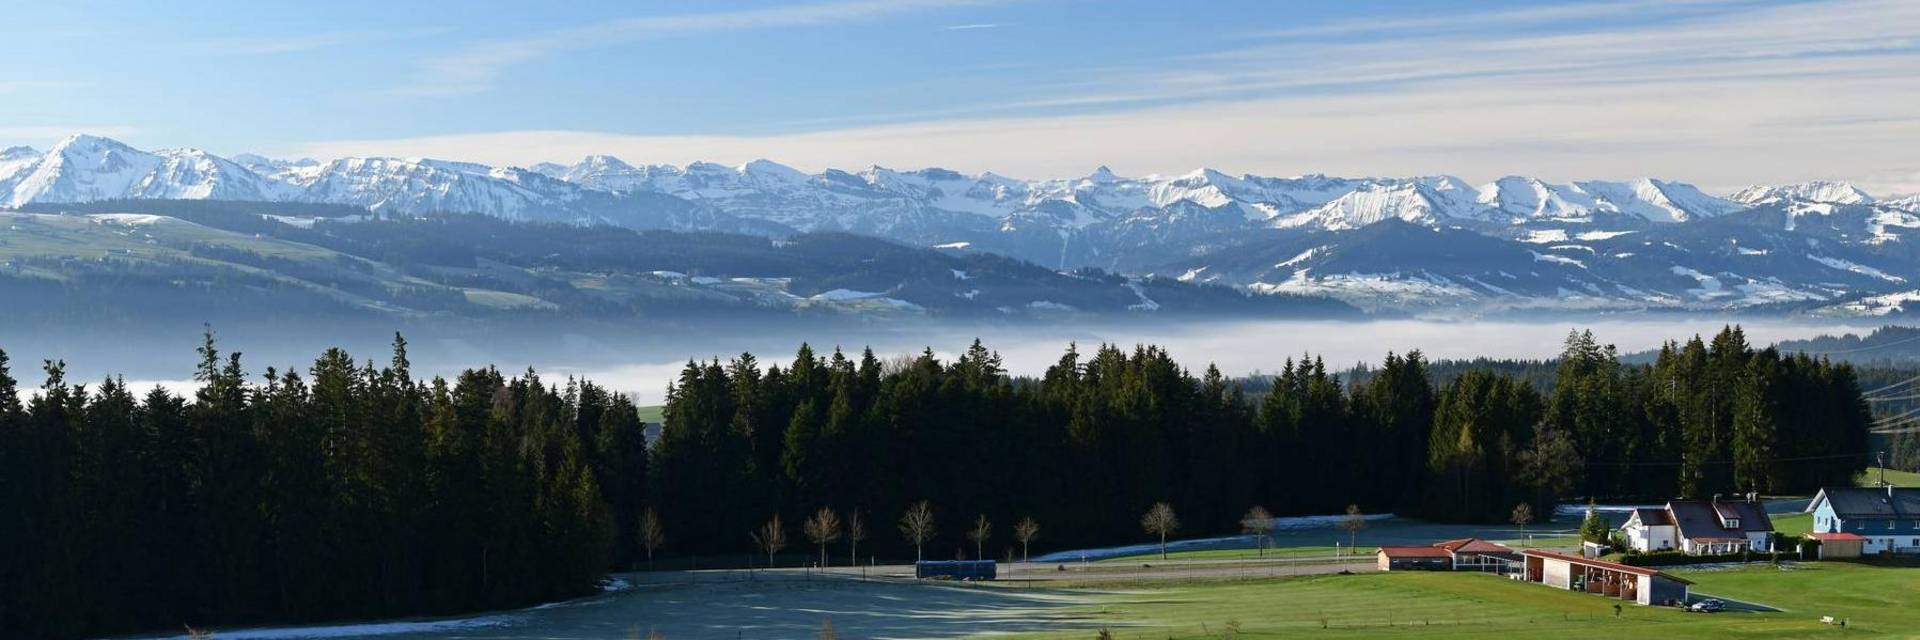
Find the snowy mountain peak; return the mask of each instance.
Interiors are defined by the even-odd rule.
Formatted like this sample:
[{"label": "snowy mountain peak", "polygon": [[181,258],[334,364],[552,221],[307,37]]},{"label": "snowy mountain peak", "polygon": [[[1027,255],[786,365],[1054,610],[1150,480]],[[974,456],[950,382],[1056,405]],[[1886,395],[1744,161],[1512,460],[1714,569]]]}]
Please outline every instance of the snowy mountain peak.
[{"label": "snowy mountain peak", "polygon": [[1419,182],[1402,182],[1370,184],[1343,195],[1323,205],[1298,214],[1277,217],[1272,224],[1279,228],[1310,227],[1331,230],[1353,229],[1392,219],[1421,224],[1437,224],[1456,212],[1452,199],[1438,194],[1432,187]]},{"label": "snowy mountain peak", "polygon": [[1750,186],[1731,195],[1729,199],[1740,203],[1755,204],[1782,199],[1839,204],[1871,204],[1876,200],[1864,191],[1847,182],[1841,181],[1810,181],[1796,184]]},{"label": "snowy mountain peak", "polygon": [[17,160],[21,159],[37,157],[42,154],[30,146],[14,146],[0,149],[0,162]]},{"label": "snowy mountain peak", "polygon": [[780,182],[795,183],[805,182],[811,177],[805,173],[783,164],[765,159],[756,159],[739,166],[738,171],[743,174]]},{"label": "snowy mountain peak", "polygon": [[583,158],[575,167],[584,170],[611,171],[630,171],[635,168],[628,163],[614,156],[608,155],[590,155]]}]

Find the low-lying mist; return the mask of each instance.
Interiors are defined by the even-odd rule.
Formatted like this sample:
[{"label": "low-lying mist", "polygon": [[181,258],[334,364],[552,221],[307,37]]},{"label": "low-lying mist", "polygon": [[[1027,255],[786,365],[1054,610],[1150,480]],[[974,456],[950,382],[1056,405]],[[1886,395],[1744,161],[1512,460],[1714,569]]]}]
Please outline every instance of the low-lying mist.
[{"label": "low-lying mist", "polygon": [[[704,329],[635,327],[583,329],[560,323],[509,328],[452,330],[416,323],[406,326],[274,326],[214,327],[221,352],[242,351],[248,373],[258,376],[268,368],[302,371],[326,348],[340,346],[362,361],[387,362],[394,331],[405,333],[415,376],[453,376],[463,369],[491,365],[513,374],[533,367],[550,383],[575,375],[630,394],[643,404],[657,404],[687,360],[726,359],[751,351],[763,364],[786,364],[803,341],[824,353],[838,347],[853,353],[870,346],[881,358],[930,348],[944,359],[957,354],[977,338],[1003,356],[1007,369],[1015,375],[1037,375],[1059,358],[1071,342],[1088,351],[1100,343],[1161,345],[1193,370],[1215,363],[1230,377],[1277,371],[1289,357],[1321,356],[1334,368],[1379,361],[1387,352],[1423,351],[1429,359],[1544,358],[1557,354],[1568,331],[1585,328],[1626,353],[1656,348],[1663,342],[1712,332],[1727,324],[1741,324],[1754,344],[1825,334],[1868,333],[1875,325],[1857,322],[1806,322],[1702,317],[1633,319],[1524,321],[1427,321],[1423,320],[1110,323],[1036,326],[852,323],[828,326],[739,326],[717,323]],[[141,390],[158,384],[189,394],[201,333],[189,328],[143,334],[35,331],[14,333],[0,327],[0,347],[12,357],[13,374],[26,389],[41,383],[40,361],[65,360],[68,381],[90,383],[121,374]]]}]

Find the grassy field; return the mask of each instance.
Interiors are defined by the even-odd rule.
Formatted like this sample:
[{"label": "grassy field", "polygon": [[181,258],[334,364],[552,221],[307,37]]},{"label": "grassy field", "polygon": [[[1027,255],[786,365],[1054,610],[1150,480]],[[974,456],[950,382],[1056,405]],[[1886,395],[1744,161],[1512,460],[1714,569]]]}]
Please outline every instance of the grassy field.
[{"label": "grassy field", "polygon": [[637,408],[638,417],[644,422],[655,423],[663,421],[664,405],[653,405],[651,406],[642,406]]},{"label": "grassy field", "polygon": [[[1195,584],[1102,593],[1094,604],[1075,609],[1085,621],[1112,629],[1119,640],[1228,637],[1228,624],[1237,622],[1240,637],[1489,637],[1494,636],[1576,638],[1626,637],[1745,638],[1803,637],[1840,631],[1817,621],[1825,614],[1851,620],[1851,637],[1896,637],[1920,632],[1920,570],[1841,564],[1809,563],[1785,570],[1763,565],[1735,570],[1689,572],[1682,575],[1697,582],[1695,591],[1775,607],[1780,612],[1758,613],[1687,614],[1672,609],[1626,605],[1616,619],[1612,600],[1479,574],[1409,572],[1318,576],[1231,583]],[[1020,636],[1036,638],[1091,638],[1094,634],[1083,629]]]},{"label": "grassy field", "polygon": [[[1920,487],[1920,473],[1894,470],[1889,470],[1884,473],[1887,481],[1897,486],[1906,487]],[[1875,486],[1880,477],[1878,470],[1869,468],[1861,473],[1857,480],[1858,486]]]},{"label": "grassy field", "polygon": [[1793,513],[1791,514],[1769,514],[1770,518],[1777,533],[1797,536],[1806,534],[1812,527],[1812,514],[1804,513]]}]

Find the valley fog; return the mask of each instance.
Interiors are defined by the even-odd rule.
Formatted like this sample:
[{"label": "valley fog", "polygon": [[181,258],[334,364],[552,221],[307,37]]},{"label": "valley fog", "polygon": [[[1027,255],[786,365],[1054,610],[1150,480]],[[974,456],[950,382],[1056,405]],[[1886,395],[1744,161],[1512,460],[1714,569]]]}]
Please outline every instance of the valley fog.
[{"label": "valley fog", "polygon": [[[1196,373],[1211,362],[1231,377],[1277,372],[1288,358],[1319,356],[1335,369],[1379,361],[1389,352],[1422,351],[1430,360],[1476,358],[1544,358],[1556,355],[1568,330],[1592,330],[1602,343],[1616,345],[1623,354],[1657,348],[1664,341],[1711,333],[1728,324],[1740,324],[1756,346],[1823,334],[1868,333],[1878,325],[1862,322],[1799,322],[1743,318],[1661,318],[1657,319],[1440,321],[1419,320],[1210,322],[1060,326],[939,326],[871,323],[812,327],[716,326],[708,330],[636,331],[599,330],[576,332],[552,326],[519,330],[451,331],[429,326],[402,327],[415,377],[456,376],[462,369],[492,365],[511,375],[534,369],[550,384],[579,376],[634,397],[641,404],[658,404],[688,360],[729,359],[751,351],[763,366],[789,363],[802,341],[824,356],[837,346],[853,357],[868,346],[882,359],[929,349],[949,361],[977,338],[1004,358],[1004,365],[1013,375],[1040,375],[1074,343],[1086,354],[1102,343],[1160,345]],[[122,375],[138,390],[158,385],[189,394],[200,333],[182,326],[179,331],[145,336],[0,332],[0,349],[7,350],[24,395],[42,383],[41,360],[65,360],[68,382],[94,384],[107,376]],[[394,328],[243,327],[216,331],[221,352],[241,351],[248,374],[256,381],[268,369],[302,371],[326,348],[340,346],[360,361],[387,364]]]}]

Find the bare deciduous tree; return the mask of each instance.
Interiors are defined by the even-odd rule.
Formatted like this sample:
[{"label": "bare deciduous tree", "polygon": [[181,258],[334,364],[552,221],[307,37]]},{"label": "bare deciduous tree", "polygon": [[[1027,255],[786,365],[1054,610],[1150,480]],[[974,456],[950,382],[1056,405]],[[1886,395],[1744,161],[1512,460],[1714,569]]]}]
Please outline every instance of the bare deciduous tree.
[{"label": "bare deciduous tree", "polygon": [[838,540],[841,535],[841,523],[838,515],[829,508],[823,507],[803,523],[803,530],[808,539],[819,547],[820,559],[820,565],[823,569],[828,565],[827,552],[827,545]]},{"label": "bare deciduous tree", "polygon": [[1179,529],[1180,523],[1172,507],[1164,502],[1157,502],[1142,516],[1141,523],[1145,531],[1159,537],[1160,555],[1162,560],[1167,559],[1166,542],[1167,536]]},{"label": "bare deciduous tree", "polygon": [[1365,518],[1357,504],[1349,504],[1346,509],[1344,517],[1339,524],[1339,528],[1349,533],[1350,538],[1348,548],[1348,553],[1353,554],[1358,531],[1365,528],[1366,524]]},{"label": "bare deciduous tree", "polygon": [[976,543],[976,559],[986,560],[983,550],[985,541],[989,540],[992,532],[992,524],[984,514],[979,514],[973,527],[968,533],[968,538]]},{"label": "bare deciduous tree", "polygon": [[863,517],[859,512],[855,511],[850,516],[847,526],[847,538],[850,544],[849,553],[849,566],[858,565],[857,546],[869,536]]},{"label": "bare deciduous tree", "polygon": [[650,506],[644,512],[639,523],[637,533],[638,542],[643,548],[647,556],[649,570],[653,570],[653,560],[655,552],[664,545],[665,540],[663,526],[657,514]]},{"label": "bare deciduous tree", "polygon": [[1527,527],[1534,521],[1535,517],[1531,505],[1525,502],[1521,502],[1516,505],[1511,514],[1510,521],[1522,529],[1523,539],[1525,538]]},{"label": "bare deciduous tree", "polygon": [[1027,561],[1030,557],[1030,543],[1039,537],[1040,525],[1029,515],[1017,523],[1014,529],[1014,535],[1016,539],[1022,546],[1022,562]]},{"label": "bare deciduous tree", "polygon": [[924,558],[922,550],[925,543],[931,539],[935,528],[934,518],[929,501],[923,500],[910,507],[902,516],[899,527],[904,537],[916,547],[916,563]]},{"label": "bare deciduous tree", "polygon": [[766,554],[769,568],[773,565],[773,557],[787,545],[786,535],[780,515],[776,514],[768,521],[750,535],[757,547]]},{"label": "bare deciduous tree", "polygon": [[1243,532],[1256,536],[1256,543],[1259,555],[1263,557],[1265,549],[1269,541],[1271,533],[1274,527],[1274,516],[1262,506],[1257,505],[1250,508],[1243,517],[1242,522]]}]

